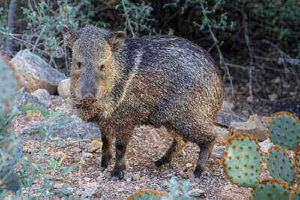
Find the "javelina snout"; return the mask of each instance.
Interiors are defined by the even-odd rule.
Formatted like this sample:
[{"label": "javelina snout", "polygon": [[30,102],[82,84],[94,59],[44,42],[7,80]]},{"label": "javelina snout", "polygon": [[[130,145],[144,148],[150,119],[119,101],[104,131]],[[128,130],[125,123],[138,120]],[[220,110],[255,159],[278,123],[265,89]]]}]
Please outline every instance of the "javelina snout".
[{"label": "javelina snout", "polygon": [[[158,127],[165,126],[174,137],[172,144],[164,155],[154,163],[158,167],[170,162],[182,148],[187,141],[195,143],[199,146],[200,151],[194,173],[195,177],[200,176],[211,153],[216,136],[212,130],[216,116],[222,102],[224,93],[222,79],[217,66],[209,54],[198,46],[182,38],[166,36],[157,36],[138,38],[126,38],[124,32],[113,32],[92,26],[88,26],[77,31],[67,28],[64,31],[65,42],[72,51],[71,86],[71,93],[75,103],[80,96],[83,104],[91,106],[78,106],[83,119],[94,120],[98,123],[102,133],[101,137],[103,141],[101,167],[106,168],[109,164],[112,154],[112,136],[116,137],[116,149],[115,166],[111,173],[112,177],[122,178],[125,167],[125,163],[127,148],[135,127],[143,124]],[[83,69],[79,69],[75,64],[82,60],[92,64]]]}]

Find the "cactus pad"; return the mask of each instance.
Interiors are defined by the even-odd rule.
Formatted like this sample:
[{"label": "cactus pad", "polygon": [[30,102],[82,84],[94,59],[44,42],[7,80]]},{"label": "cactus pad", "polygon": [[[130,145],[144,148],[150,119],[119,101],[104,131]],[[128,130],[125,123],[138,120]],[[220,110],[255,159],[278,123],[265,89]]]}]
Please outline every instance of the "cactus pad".
[{"label": "cactus pad", "polygon": [[163,196],[167,195],[163,193],[155,190],[150,189],[152,190],[144,189],[146,190],[138,190],[133,193],[132,193],[128,196],[127,200],[144,200],[142,199],[149,200],[147,199],[156,200],[160,200]]},{"label": "cactus pad", "polygon": [[0,56],[0,72],[1,70],[0,77],[1,82],[0,87],[0,113],[3,113],[6,108],[5,105],[9,99],[9,98],[13,96],[17,90],[17,83],[13,70],[10,68],[8,63]]},{"label": "cactus pad", "polygon": [[261,169],[261,160],[262,154],[261,156],[260,148],[255,138],[249,134],[243,133],[238,133],[228,138],[227,148],[227,152],[225,152],[224,158],[220,162],[224,167],[224,171],[228,178],[231,182],[243,187],[253,187],[259,183],[259,177]]},{"label": "cactus pad", "polygon": [[3,190],[9,190],[7,191],[17,192],[20,188],[21,186],[18,173],[12,172],[8,174],[7,174],[2,178],[0,178],[0,192],[3,192]]},{"label": "cactus pad", "polygon": [[280,180],[285,181],[289,184],[291,184],[294,182],[296,175],[296,169],[295,165],[293,161],[289,156],[289,154],[286,149],[283,149],[276,145],[277,146],[274,146],[269,149],[268,158],[268,170],[272,176],[273,178],[280,179]]},{"label": "cactus pad", "polygon": [[300,198],[300,186],[299,184],[298,188],[294,188],[290,195],[289,199],[292,200],[299,200]]},{"label": "cactus pad", "polygon": [[300,182],[300,147],[296,149],[294,153],[295,157],[296,173],[296,182]]},{"label": "cactus pad", "polygon": [[283,182],[277,179],[263,179],[260,184],[256,186],[252,192],[252,196],[251,199],[254,200],[264,200],[262,199],[275,200],[279,199],[282,200],[288,200],[291,192],[292,192],[292,188],[288,187],[287,183],[283,181]]},{"label": "cactus pad", "polygon": [[274,144],[279,145],[286,148],[291,150],[295,149],[300,141],[300,120],[295,116],[290,113],[286,112],[279,112],[273,114],[268,118],[267,123],[267,129],[266,127],[267,134],[270,139]]}]

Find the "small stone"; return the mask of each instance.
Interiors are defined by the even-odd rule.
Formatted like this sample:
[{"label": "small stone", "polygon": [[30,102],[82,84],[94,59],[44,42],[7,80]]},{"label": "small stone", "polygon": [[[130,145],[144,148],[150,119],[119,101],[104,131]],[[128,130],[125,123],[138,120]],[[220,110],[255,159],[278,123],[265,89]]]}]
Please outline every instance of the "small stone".
[{"label": "small stone", "polygon": [[278,97],[279,96],[275,93],[273,93],[269,95],[268,96],[271,101],[275,101]]},{"label": "small stone", "polygon": [[76,191],[75,188],[74,188],[70,186],[64,186],[60,188],[55,188],[54,191],[55,195],[56,193],[57,195],[62,197],[67,196],[73,195],[75,192]]},{"label": "small stone", "polygon": [[31,93],[33,96],[37,97],[39,101],[45,108],[49,108],[51,104],[51,97],[49,93],[46,89],[38,89]]},{"label": "small stone", "polygon": [[267,153],[269,148],[275,145],[269,140],[271,139],[267,139],[265,140],[264,141],[259,143],[260,146],[262,151]]},{"label": "small stone", "polygon": [[256,137],[259,141],[263,141],[263,140],[267,139],[267,137],[265,133],[265,127],[260,118],[256,113],[255,115],[251,115],[248,120],[249,121],[243,122],[233,122],[230,127],[233,133],[241,132],[241,133],[245,132],[251,134]]},{"label": "small stone", "polygon": [[187,163],[186,166],[186,168],[190,168],[194,166],[193,165],[192,163]]},{"label": "small stone", "polygon": [[92,158],[94,156],[92,155],[94,154],[90,153],[83,152],[82,155],[83,158]]},{"label": "small stone", "polygon": [[95,151],[99,150],[99,152],[101,152],[102,144],[102,142],[98,140],[94,140],[89,144],[87,146],[87,152],[91,153],[93,152],[97,152]]},{"label": "small stone", "polygon": [[70,149],[70,152],[73,154],[79,153],[83,150],[78,147],[74,147]]},{"label": "small stone", "polygon": [[205,191],[204,191],[200,189],[195,189],[191,190],[187,193],[191,196],[194,197],[199,197],[197,198],[201,197],[205,197]]},{"label": "small stone", "polygon": [[212,153],[213,156],[219,159],[221,159],[223,156],[225,149],[226,149],[225,146],[214,146]]},{"label": "small stone", "polygon": [[67,157],[66,153],[62,152],[56,152],[52,154],[53,159],[57,160],[66,158]]},{"label": "small stone", "polygon": [[66,79],[65,79],[59,82],[58,87],[58,94],[63,98],[69,98],[71,97],[70,88],[70,78]]},{"label": "small stone", "polygon": [[132,175],[132,179],[133,181],[137,181],[140,177],[140,174],[138,173],[136,173]]}]

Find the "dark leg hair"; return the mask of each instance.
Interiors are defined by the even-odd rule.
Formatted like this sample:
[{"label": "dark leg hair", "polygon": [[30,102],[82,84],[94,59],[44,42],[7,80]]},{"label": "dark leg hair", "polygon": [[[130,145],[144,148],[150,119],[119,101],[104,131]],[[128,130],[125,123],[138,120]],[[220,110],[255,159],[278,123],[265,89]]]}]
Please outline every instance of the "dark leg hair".
[{"label": "dark leg hair", "polygon": [[[165,154],[158,160],[154,162],[154,163],[156,167],[160,167],[165,164],[170,163],[177,154],[186,144],[187,142],[183,140],[182,136],[176,134],[171,145]],[[170,132],[174,132],[172,129]],[[176,133],[171,133],[174,134]]]}]

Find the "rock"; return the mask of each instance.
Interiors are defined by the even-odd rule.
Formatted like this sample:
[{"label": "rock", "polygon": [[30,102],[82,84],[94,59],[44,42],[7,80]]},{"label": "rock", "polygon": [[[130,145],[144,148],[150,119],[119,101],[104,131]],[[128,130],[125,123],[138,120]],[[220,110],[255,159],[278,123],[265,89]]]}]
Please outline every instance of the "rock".
[{"label": "rock", "polygon": [[39,89],[37,90],[32,93],[31,94],[36,97],[37,97],[39,101],[45,108],[49,108],[51,104],[51,97],[49,93],[46,89]]},{"label": "rock", "polygon": [[97,193],[98,191],[99,184],[96,182],[90,182],[92,183],[83,184],[85,189],[84,193],[88,196],[90,197]]},{"label": "rock", "polygon": [[93,156],[93,154],[91,153],[83,152],[82,155],[83,158],[92,158]]},{"label": "rock", "polygon": [[247,133],[251,134],[256,137],[259,141],[263,141],[263,140],[267,139],[267,137],[265,133],[265,127],[262,122],[260,118],[256,113],[255,115],[251,115],[248,120],[249,121],[243,122],[233,122],[231,125],[231,129],[233,133],[239,133],[237,132],[243,133]]},{"label": "rock", "polygon": [[232,104],[226,101],[224,101],[222,105],[222,107],[218,113],[218,117],[217,119],[218,123],[225,125],[229,127],[230,126],[232,122],[239,122],[244,120],[244,119],[233,112],[232,108]]},{"label": "rock", "polygon": [[69,98],[71,97],[70,88],[70,78],[66,79],[65,79],[59,82],[58,87],[58,93],[61,97],[65,98]]},{"label": "rock", "polygon": [[61,197],[69,196],[74,194],[76,190],[75,189],[75,188],[67,184],[66,184],[61,187],[57,188],[56,189],[54,184],[54,193],[55,194]]},{"label": "rock", "polygon": [[96,152],[98,150],[99,150],[98,152],[101,152],[102,144],[102,142],[98,140],[93,140],[92,142],[88,144],[86,148],[88,153]]},{"label": "rock", "polygon": [[224,153],[226,149],[226,147],[224,146],[215,146],[213,147],[212,156],[214,156],[216,158],[221,159],[222,158]]},{"label": "rock", "polygon": [[84,122],[79,118],[78,117],[73,115],[73,116],[70,117],[74,120],[71,122],[66,124],[60,125],[59,124],[55,125],[52,127],[52,131],[56,132],[58,137],[65,138],[69,137],[73,138],[88,139],[94,139],[101,138],[101,133],[99,128],[97,124],[96,123],[88,122]]},{"label": "rock", "polygon": [[251,189],[249,188],[238,187],[234,185],[226,185],[221,188],[220,189],[217,195],[223,200],[248,200],[251,194]]},{"label": "rock", "polygon": [[223,128],[216,126],[213,127],[213,132],[217,135],[216,139],[216,143],[221,144],[226,144],[227,142],[227,140],[230,135],[229,129],[228,131],[226,128]]},{"label": "rock", "polygon": [[36,55],[32,53],[27,49],[19,51],[16,55],[11,61],[15,66],[15,73],[18,78],[18,85],[24,87],[27,92],[32,92],[38,89],[46,89],[51,94],[56,94],[58,84],[61,80],[66,79],[66,76],[55,69],[51,67],[42,59]]},{"label": "rock", "polygon": [[38,97],[27,92],[23,91],[16,97],[14,104],[12,105],[17,105],[15,106],[19,109],[21,106],[26,105],[30,106],[37,105],[42,107],[46,106],[43,104],[46,102],[42,103]]},{"label": "rock", "polygon": [[273,93],[269,95],[268,94],[269,100],[274,101],[278,98],[278,95],[275,93]]},{"label": "rock", "polygon": [[260,146],[262,151],[267,153],[269,148],[275,145],[269,140],[271,139],[267,139],[265,140],[264,141],[259,143]]},{"label": "rock", "polygon": [[204,191],[200,189],[193,189],[191,190],[187,193],[191,196],[196,198],[205,197],[205,191]]}]

